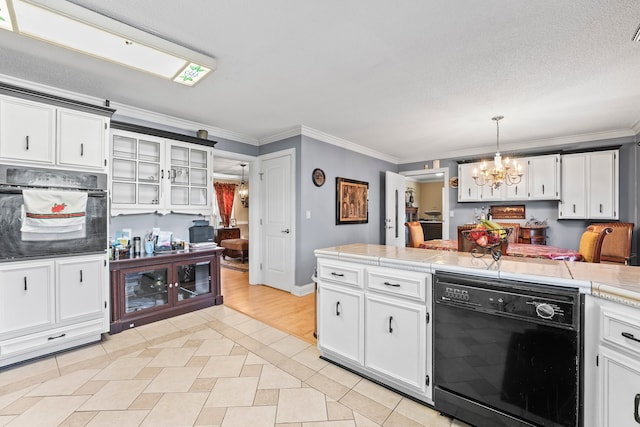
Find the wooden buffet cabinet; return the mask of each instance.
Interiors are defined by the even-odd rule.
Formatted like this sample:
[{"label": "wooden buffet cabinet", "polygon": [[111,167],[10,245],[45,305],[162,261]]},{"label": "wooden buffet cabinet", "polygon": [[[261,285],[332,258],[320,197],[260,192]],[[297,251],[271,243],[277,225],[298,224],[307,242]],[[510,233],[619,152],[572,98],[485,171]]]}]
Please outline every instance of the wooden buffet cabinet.
[{"label": "wooden buffet cabinet", "polygon": [[539,245],[546,245],[546,236],[547,226],[520,226],[519,231],[519,236],[518,242],[521,243]]},{"label": "wooden buffet cabinet", "polygon": [[114,260],[110,261],[111,315],[110,333],[114,334],[127,329],[203,308],[224,303],[220,285],[220,258],[223,251],[222,247],[213,249],[177,251],[164,254],[155,254]]}]

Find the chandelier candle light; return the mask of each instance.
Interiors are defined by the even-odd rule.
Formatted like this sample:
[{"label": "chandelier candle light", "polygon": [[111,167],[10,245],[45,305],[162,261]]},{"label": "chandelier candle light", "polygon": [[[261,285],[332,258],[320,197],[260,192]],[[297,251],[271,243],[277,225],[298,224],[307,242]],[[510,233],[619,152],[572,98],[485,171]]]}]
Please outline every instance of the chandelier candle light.
[{"label": "chandelier candle light", "polygon": [[496,189],[502,186],[502,184],[513,185],[520,183],[523,174],[521,165],[516,160],[512,161],[506,157],[503,162],[499,146],[499,121],[505,116],[496,116],[491,118],[496,122],[497,132],[497,149],[494,158],[492,167],[489,167],[486,161],[482,162],[480,169],[474,168],[473,173],[473,178],[478,186],[482,186],[487,185],[492,188]]}]

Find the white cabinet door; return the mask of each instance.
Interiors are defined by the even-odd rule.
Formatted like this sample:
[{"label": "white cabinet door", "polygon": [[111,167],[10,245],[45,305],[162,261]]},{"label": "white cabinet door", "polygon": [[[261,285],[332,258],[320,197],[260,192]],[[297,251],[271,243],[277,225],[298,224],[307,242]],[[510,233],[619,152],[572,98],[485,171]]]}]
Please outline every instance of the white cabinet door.
[{"label": "white cabinet door", "polygon": [[480,196],[482,201],[493,201],[504,200],[506,196],[506,183],[497,188],[494,188],[487,185],[481,187],[480,190],[481,195]]},{"label": "white cabinet door", "polygon": [[474,169],[479,169],[479,163],[471,163],[467,164],[462,164],[458,165],[458,202],[464,202],[481,201],[481,191],[479,186],[478,186],[473,178],[473,173]]},{"label": "white cabinet door", "polygon": [[366,295],[365,367],[424,394],[426,388],[426,307],[422,304],[411,303],[398,299],[393,299],[380,296]]},{"label": "white cabinet door", "polygon": [[613,351],[603,348],[601,352],[602,384],[603,398],[602,402],[603,414],[602,427],[637,427],[640,423],[640,361],[632,359]]},{"label": "white cabinet door", "polygon": [[529,185],[529,200],[556,200],[560,198],[559,179],[560,181],[560,158],[558,154],[550,155],[528,157],[527,170]]},{"label": "white cabinet door", "polygon": [[171,142],[168,145],[166,157],[168,161],[167,176],[168,207],[171,211],[181,213],[197,213],[208,216],[211,212],[209,208],[212,204],[212,189],[210,173],[212,166],[212,150],[208,147],[181,142]]},{"label": "white cabinet door", "polygon": [[25,262],[7,264],[0,267],[0,337],[6,338],[18,332],[29,332],[49,327],[55,323],[54,308],[54,261],[35,262],[27,261]]},{"label": "white cabinet door", "polygon": [[364,310],[363,293],[320,282],[319,286],[318,301],[318,345],[322,349],[333,353],[360,366],[363,364],[363,344]]},{"label": "white cabinet door", "polygon": [[587,218],[587,158],[586,154],[571,154],[562,156],[562,174],[562,197],[559,203],[559,218],[567,219],[574,218]]},{"label": "white cabinet door", "polygon": [[559,219],[619,219],[619,162],[617,149],[616,150],[562,155],[562,197],[559,203]]},{"label": "white cabinet door", "polygon": [[46,105],[13,98],[3,98],[0,101],[0,159],[34,162],[42,164],[54,164],[55,122],[56,112],[54,107]]},{"label": "white cabinet door", "polygon": [[72,257],[57,261],[57,316],[59,322],[87,320],[102,317],[106,309],[104,305],[105,271],[106,267],[103,255],[89,257]]},{"label": "white cabinet door", "polygon": [[58,164],[64,166],[71,166],[86,169],[105,169],[105,133],[107,128],[106,119],[102,117],[71,110],[58,109]]},{"label": "white cabinet door", "polygon": [[161,138],[124,131],[112,130],[111,162],[112,202],[111,214],[153,212],[163,209],[163,199],[165,183],[164,157],[165,153],[164,142]]},{"label": "white cabinet door", "polygon": [[588,206],[589,218],[596,219],[618,219],[618,160],[616,151],[591,152],[588,157],[589,167],[589,199]]}]

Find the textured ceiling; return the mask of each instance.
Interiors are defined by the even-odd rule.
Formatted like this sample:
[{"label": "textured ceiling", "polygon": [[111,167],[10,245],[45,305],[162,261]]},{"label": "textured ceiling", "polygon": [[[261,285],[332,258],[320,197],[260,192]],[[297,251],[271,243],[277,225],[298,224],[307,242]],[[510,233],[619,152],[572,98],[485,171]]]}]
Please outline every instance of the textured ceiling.
[{"label": "textured ceiling", "polygon": [[575,141],[640,133],[640,44],[631,40],[640,20],[640,7],[636,0],[595,1],[519,0],[408,0],[397,2],[385,0],[236,0],[191,0],[179,3],[162,0],[73,0],[78,4],[218,59],[218,70],[192,89],[162,79],[0,30],[0,73],[236,132],[255,142],[302,125],[330,134],[404,162],[490,153],[495,150],[495,125],[490,117],[501,113],[501,147],[505,152],[548,146],[560,140]]}]

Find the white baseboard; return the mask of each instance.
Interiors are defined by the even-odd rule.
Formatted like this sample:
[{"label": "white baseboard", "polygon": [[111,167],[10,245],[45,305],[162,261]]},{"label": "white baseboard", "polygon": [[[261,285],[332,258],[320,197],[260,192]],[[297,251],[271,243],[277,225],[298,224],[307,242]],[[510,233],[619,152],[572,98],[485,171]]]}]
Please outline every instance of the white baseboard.
[{"label": "white baseboard", "polygon": [[293,286],[291,293],[292,294],[299,297],[307,295],[313,293],[315,290],[315,283],[310,283],[300,286]]}]

